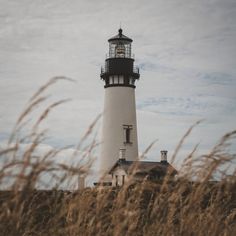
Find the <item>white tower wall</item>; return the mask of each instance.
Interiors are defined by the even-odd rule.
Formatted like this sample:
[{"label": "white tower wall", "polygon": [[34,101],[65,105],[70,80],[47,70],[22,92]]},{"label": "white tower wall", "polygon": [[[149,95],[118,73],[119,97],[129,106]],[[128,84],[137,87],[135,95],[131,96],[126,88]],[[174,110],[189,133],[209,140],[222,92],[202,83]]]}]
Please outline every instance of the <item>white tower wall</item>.
[{"label": "white tower wall", "polygon": [[[125,155],[126,160],[133,160],[137,159],[138,155],[137,127],[136,116],[135,93],[135,89],[131,87],[117,86],[105,88],[105,99],[104,103],[103,124],[102,133],[101,156],[101,164],[100,168],[101,174],[106,174],[119,158],[119,151],[121,148],[126,150]],[[130,143],[125,143],[126,139],[125,130],[125,126],[131,127],[130,134]]]}]

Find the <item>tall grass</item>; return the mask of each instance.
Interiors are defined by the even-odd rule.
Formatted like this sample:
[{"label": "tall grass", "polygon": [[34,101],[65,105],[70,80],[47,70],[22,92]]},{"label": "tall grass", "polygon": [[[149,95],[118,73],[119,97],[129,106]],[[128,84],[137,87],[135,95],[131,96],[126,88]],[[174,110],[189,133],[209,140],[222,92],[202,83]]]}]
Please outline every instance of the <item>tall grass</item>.
[{"label": "tall grass", "polygon": [[[136,236],[147,235],[187,235],[236,235],[236,180],[235,171],[231,176],[226,175],[227,167],[235,159],[235,155],[231,154],[226,151],[229,144],[235,137],[236,131],[227,134],[206,154],[196,158],[195,153],[197,146],[185,159],[178,178],[174,180],[171,175],[166,175],[164,179],[152,182],[145,179],[139,182],[129,181],[122,187],[110,188],[87,188],[83,190],[64,191],[60,190],[62,185],[67,186],[77,178],[79,174],[85,174],[89,171],[90,161],[85,165],[80,163],[72,166],[56,162],[55,158],[62,150],[51,150],[41,156],[35,155],[35,150],[44,141],[45,131],[40,130],[40,125],[47,117],[51,110],[65,101],[64,100],[50,104],[32,124],[29,134],[22,137],[18,134],[25,128],[28,118],[33,110],[45,102],[47,98],[44,94],[48,87],[60,80],[65,78],[54,78],[37,91],[17,121],[7,147],[0,150],[1,165],[0,174],[0,185],[1,189],[0,196],[0,234],[5,236],[18,235],[30,236],[39,235],[68,235],[72,236],[101,235],[112,235],[119,236],[132,235]],[[76,156],[81,149],[81,159],[91,152],[97,144],[93,138],[90,145],[82,145],[92,133],[96,120],[89,128],[78,145],[74,155]],[[193,126],[188,131],[175,150],[174,160],[184,140],[192,130]],[[25,142],[29,144],[22,152],[19,147]],[[51,190],[42,190],[42,188],[48,189],[49,185]],[[37,187],[41,185],[41,191]],[[212,180],[217,177],[217,181]]]}]

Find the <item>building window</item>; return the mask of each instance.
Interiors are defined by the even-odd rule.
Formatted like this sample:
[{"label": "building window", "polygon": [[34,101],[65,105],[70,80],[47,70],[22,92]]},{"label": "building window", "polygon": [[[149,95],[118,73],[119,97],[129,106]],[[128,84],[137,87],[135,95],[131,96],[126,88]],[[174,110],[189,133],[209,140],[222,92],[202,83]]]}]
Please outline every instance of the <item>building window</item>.
[{"label": "building window", "polygon": [[131,135],[132,125],[123,125],[124,133],[124,144],[132,144],[131,139]]},{"label": "building window", "polygon": [[116,186],[118,186],[118,175],[115,175],[116,181]]}]

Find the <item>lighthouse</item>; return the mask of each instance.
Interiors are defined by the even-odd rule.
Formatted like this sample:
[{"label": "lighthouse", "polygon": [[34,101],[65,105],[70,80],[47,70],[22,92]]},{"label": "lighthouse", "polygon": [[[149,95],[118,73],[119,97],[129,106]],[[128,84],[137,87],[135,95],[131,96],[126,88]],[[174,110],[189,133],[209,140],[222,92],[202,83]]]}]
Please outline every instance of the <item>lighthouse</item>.
[{"label": "lighthouse", "polygon": [[137,160],[138,156],[137,122],[136,120],[135,87],[136,80],[140,77],[138,68],[134,66],[134,56],[132,53],[132,42],[133,40],[123,34],[122,29],[119,29],[117,35],[109,39],[108,38],[109,48],[109,52],[106,57],[105,61],[105,65],[101,70],[101,78],[104,83],[105,96],[104,101],[103,121],[102,130],[101,148],[100,165],[100,174],[104,175],[108,173],[114,164],[121,156],[128,161],[133,161]]}]

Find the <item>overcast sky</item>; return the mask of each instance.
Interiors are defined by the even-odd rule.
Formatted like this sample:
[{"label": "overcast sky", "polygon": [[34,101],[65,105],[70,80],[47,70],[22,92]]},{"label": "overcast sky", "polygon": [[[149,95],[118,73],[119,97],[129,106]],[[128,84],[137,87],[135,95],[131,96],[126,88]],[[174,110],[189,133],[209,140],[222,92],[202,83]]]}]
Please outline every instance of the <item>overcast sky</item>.
[{"label": "overcast sky", "polygon": [[154,148],[150,153],[148,159],[157,160],[161,149],[167,149],[171,154],[180,139],[189,127],[198,120],[204,119],[203,123],[196,127],[184,146],[179,157],[180,161],[185,152],[190,152],[196,144],[200,142],[199,153],[207,150],[224,134],[235,129],[236,105],[236,0],[127,0],[123,1],[101,0],[97,1],[87,0],[0,0],[0,142],[5,142],[18,116],[31,96],[40,86],[54,76],[65,76],[75,79],[77,83],[60,82],[49,91],[53,96],[54,100],[71,97],[72,101],[57,108],[52,112],[46,122],[46,126],[50,129],[44,145],[59,147],[77,144],[88,126],[103,109],[104,91],[103,84],[100,80],[100,68],[103,64],[108,48],[107,39],[116,35],[121,22],[124,34],[133,39],[133,53],[135,53],[136,63],[140,68],[140,79],[137,83],[136,94],[138,129],[139,149],[141,153],[154,139],[158,139]]}]

